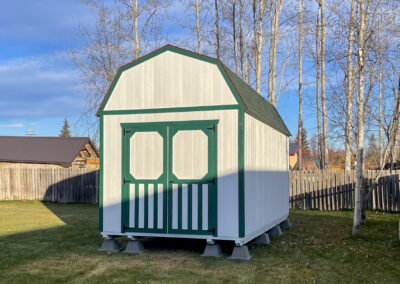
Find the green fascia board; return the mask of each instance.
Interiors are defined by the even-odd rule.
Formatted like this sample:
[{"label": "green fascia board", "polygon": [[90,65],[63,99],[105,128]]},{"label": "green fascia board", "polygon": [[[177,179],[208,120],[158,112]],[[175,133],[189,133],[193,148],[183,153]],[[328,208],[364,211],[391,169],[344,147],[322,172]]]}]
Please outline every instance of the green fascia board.
[{"label": "green fascia board", "polygon": [[98,117],[104,110],[105,106],[123,71],[133,67],[167,51],[174,52],[186,56],[214,64],[217,66],[239,105],[239,107],[244,109],[245,112],[285,135],[290,136],[291,134],[274,106],[267,101],[250,86],[223,64],[220,60],[170,45],[166,45],[140,58],[119,68],[117,73],[98,110],[97,115]]},{"label": "green fascia board", "polygon": [[136,114],[150,114],[161,113],[182,112],[203,111],[226,110],[235,110],[240,108],[240,106],[238,105],[211,105],[209,106],[204,106],[182,107],[161,108],[141,109],[137,109],[119,110],[100,111],[99,115],[115,115]]}]

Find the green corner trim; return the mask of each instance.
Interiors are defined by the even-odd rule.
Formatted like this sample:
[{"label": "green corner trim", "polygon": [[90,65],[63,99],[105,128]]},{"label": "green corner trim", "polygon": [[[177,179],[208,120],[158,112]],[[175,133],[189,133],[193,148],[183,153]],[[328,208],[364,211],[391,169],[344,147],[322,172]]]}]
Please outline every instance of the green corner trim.
[{"label": "green corner trim", "polygon": [[103,116],[100,116],[100,166],[99,185],[99,196],[99,231],[102,232],[103,230],[103,169],[103,149],[104,145],[103,134]]},{"label": "green corner trim", "polygon": [[245,144],[244,122],[245,118],[243,110],[239,110],[238,113],[238,183],[239,181],[238,188],[238,208],[239,230],[239,237],[245,237],[245,187],[244,164],[244,142]]}]

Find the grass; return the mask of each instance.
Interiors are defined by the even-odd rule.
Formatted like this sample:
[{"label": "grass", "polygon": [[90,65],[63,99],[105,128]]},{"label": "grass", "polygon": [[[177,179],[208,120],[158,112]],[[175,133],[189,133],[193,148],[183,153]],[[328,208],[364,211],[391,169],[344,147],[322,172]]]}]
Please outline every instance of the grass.
[{"label": "grass", "polygon": [[[115,282],[159,283],[172,282],[176,283],[199,282],[270,282],[311,282],[398,283],[400,279],[400,242],[398,238],[398,223],[400,215],[377,212],[368,212],[368,223],[362,227],[361,234],[356,237],[351,236],[352,211],[327,212],[291,210],[290,217],[293,227],[284,231],[284,235],[272,239],[271,244],[267,246],[250,244],[249,248],[253,258],[249,261],[233,261],[226,258],[217,259],[200,257],[204,245],[203,241],[191,240],[161,239],[146,240],[147,253],[140,255],[133,255],[106,253],[97,251],[103,241],[97,230],[97,207],[89,205],[65,205],[36,202],[6,201],[0,203],[0,282],[14,283],[38,282],[43,283],[66,282],[78,283]],[[224,243],[223,249],[226,254],[230,254],[232,247],[231,243]]]}]

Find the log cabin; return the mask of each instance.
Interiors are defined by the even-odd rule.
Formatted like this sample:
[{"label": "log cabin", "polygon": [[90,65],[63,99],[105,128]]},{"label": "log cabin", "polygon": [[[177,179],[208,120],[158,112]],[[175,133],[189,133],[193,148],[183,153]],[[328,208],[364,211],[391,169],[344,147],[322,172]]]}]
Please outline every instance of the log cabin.
[{"label": "log cabin", "polygon": [[26,136],[0,136],[0,167],[35,168],[99,168],[99,151],[89,137],[48,137]]}]

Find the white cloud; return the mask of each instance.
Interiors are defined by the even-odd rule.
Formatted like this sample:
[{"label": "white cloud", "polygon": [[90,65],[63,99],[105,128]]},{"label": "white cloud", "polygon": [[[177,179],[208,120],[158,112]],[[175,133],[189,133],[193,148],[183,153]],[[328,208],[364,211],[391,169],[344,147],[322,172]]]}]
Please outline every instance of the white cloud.
[{"label": "white cloud", "polygon": [[15,124],[10,124],[0,125],[0,128],[23,128],[25,125],[21,123],[13,123]]},{"label": "white cloud", "polygon": [[27,56],[0,62],[0,110],[0,118],[35,117],[49,117],[69,115],[73,115],[82,112],[84,104],[84,93],[78,84],[79,80],[79,72],[72,64],[65,52],[58,52],[49,54],[37,56]]}]

